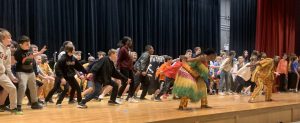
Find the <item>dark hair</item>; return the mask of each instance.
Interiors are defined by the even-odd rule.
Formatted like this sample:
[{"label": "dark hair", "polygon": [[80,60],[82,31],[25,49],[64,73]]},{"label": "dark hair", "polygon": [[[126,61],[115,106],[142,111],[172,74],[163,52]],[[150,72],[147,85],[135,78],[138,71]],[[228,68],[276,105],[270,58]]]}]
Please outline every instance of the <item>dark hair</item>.
[{"label": "dark hair", "polygon": [[74,46],[72,45],[66,45],[64,49],[64,50],[66,53],[66,54],[70,52],[73,52],[74,48]]},{"label": "dark hair", "polygon": [[148,51],[152,48],[154,47],[151,45],[146,45],[145,48],[146,51]]},{"label": "dark hair", "polygon": [[11,44],[11,46],[15,47],[13,48],[18,48],[19,45],[18,44],[16,41],[12,41]]},{"label": "dark hair", "polygon": [[126,36],[124,36],[121,41],[123,46],[126,45],[127,42],[132,40],[130,37]]},{"label": "dark hair", "polygon": [[229,54],[229,56],[233,56],[237,54],[236,53],[235,51],[230,51]]},{"label": "dark hair", "polygon": [[172,60],[172,57],[170,56],[165,56],[164,60],[165,58],[165,62],[170,61],[168,60]]},{"label": "dark hair", "polygon": [[5,34],[5,32],[8,32],[8,30],[1,28],[0,29],[0,39],[1,43],[4,38]]},{"label": "dark hair", "polygon": [[296,60],[297,60],[298,57],[296,56],[292,56],[291,61],[292,59],[292,62]]},{"label": "dark hair", "polygon": [[180,55],[179,57],[181,62],[185,59],[186,59],[188,58],[184,55]]},{"label": "dark hair", "polygon": [[201,47],[196,47],[195,46],[194,51],[201,49]]},{"label": "dark hair", "polygon": [[187,49],[186,52],[187,53],[188,52],[192,52],[192,50],[191,49]]},{"label": "dark hair", "polygon": [[27,36],[23,35],[23,37],[22,35],[18,41],[18,44],[22,44],[26,42],[30,42],[30,38]]},{"label": "dark hair", "polygon": [[206,55],[211,55],[216,54],[215,50],[210,48],[206,49],[203,53]]},{"label": "dark hair", "polygon": [[98,55],[106,56],[106,53],[102,51],[97,52]]},{"label": "dark hair", "polygon": [[72,43],[72,41],[65,41],[61,47],[59,51],[60,52],[64,51],[65,47],[67,44]]}]

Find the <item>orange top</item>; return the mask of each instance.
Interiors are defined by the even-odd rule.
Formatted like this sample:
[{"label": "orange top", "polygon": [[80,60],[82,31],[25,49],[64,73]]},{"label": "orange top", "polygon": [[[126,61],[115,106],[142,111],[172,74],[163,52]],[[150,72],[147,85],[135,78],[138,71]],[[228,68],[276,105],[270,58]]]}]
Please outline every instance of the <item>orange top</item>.
[{"label": "orange top", "polygon": [[288,61],[284,59],[281,59],[278,64],[277,69],[276,71],[281,74],[286,74],[287,76],[288,72]]},{"label": "orange top", "polygon": [[163,71],[165,71],[170,65],[171,67],[171,64],[167,62],[163,63],[165,64],[162,64],[156,72],[156,77],[160,76],[159,77],[160,82],[161,81],[165,80],[165,76]]}]

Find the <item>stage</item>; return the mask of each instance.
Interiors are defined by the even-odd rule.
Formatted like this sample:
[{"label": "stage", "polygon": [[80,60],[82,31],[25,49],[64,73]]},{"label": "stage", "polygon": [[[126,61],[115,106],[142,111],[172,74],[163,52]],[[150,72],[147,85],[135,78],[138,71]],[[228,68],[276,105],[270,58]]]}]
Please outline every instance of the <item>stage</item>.
[{"label": "stage", "polygon": [[223,122],[230,123],[270,123],[289,122],[300,121],[300,93],[278,93],[273,95],[274,102],[264,102],[264,96],[259,96],[257,103],[247,103],[249,96],[240,96],[236,95],[224,96],[209,96],[209,105],[213,107],[212,109],[200,109],[200,103],[196,104],[189,104],[190,109],[182,111],[177,110],[179,102],[178,100],[167,100],[163,102],[156,102],[148,100],[137,103],[130,103],[125,102],[123,105],[117,106],[109,106],[107,103],[107,99],[101,102],[93,101],[87,104],[89,109],[80,109],[76,108],[76,105],[68,105],[65,98],[62,108],[57,108],[54,104],[50,104],[42,110],[32,110],[28,107],[24,105],[24,115],[11,115],[7,112],[0,112],[0,119],[1,123],[75,123],[79,123],[83,122],[88,123],[112,122],[129,123],[149,122],[192,123],[219,123]]}]

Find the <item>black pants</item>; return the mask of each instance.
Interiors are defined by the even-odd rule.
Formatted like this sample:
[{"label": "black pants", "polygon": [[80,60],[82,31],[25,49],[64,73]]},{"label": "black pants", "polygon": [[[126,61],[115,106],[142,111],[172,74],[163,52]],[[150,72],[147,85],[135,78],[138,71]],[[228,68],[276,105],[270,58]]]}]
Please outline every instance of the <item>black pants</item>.
[{"label": "black pants", "polygon": [[279,79],[280,83],[279,81],[279,91],[284,92],[288,91],[287,90],[287,86],[288,82],[287,84],[286,74],[280,74]]},{"label": "black pants", "polygon": [[[57,92],[60,88],[61,82],[61,78],[56,77],[55,80],[54,86],[50,92],[48,94],[45,99],[45,102],[47,102],[51,99],[55,92]],[[56,104],[61,104],[63,100],[63,99],[67,93],[69,89],[69,85],[67,82],[65,86],[64,84],[64,89],[61,93],[58,99]]]},{"label": "black pants", "polygon": [[[90,94],[86,96],[86,98],[82,100],[82,103],[85,104],[94,98],[95,96],[100,94],[100,90],[101,90],[103,84],[101,82],[95,81],[94,84],[94,89],[93,93]],[[118,91],[118,87],[117,83],[116,83],[113,81],[112,81],[109,83],[105,85],[109,85],[113,87],[112,89],[112,93],[110,97],[111,102],[112,101],[116,101],[116,99]]]},{"label": "black pants", "polygon": [[[131,81],[128,94],[127,99],[131,98],[132,97],[133,97],[135,91],[134,76],[133,72],[132,70],[124,69],[120,69],[120,73],[122,73],[122,74],[130,79],[131,79]],[[118,93],[118,97],[121,97],[127,85],[127,81],[122,81],[122,84],[120,88]]]},{"label": "black pants", "polygon": [[249,80],[250,81],[245,82],[245,87],[251,86],[250,91],[251,92],[253,92],[256,86],[255,82],[253,82]]},{"label": "black pants", "polygon": [[75,93],[76,90],[77,96],[77,102],[81,102],[82,101],[81,90],[81,89],[76,79],[74,78],[76,77],[65,77],[65,79],[69,84],[71,86],[70,97],[69,96],[70,101],[73,101]]},{"label": "black pants", "polygon": [[296,87],[297,83],[298,79],[297,81],[298,77],[297,74],[293,72],[291,72],[289,76],[288,81],[289,89],[294,89],[298,88]]},{"label": "black pants", "polygon": [[171,78],[166,77],[164,84],[162,88],[163,89],[159,91],[161,92],[157,95],[157,98],[160,98],[162,95],[167,93],[170,87],[171,83],[173,83],[175,80]]},{"label": "black pants", "polygon": [[237,93],[241,93],[242,89],[244,88],[246,84],[244,79],[242,77],[238,76],[235,78],[236,88],[234,91]]},{"label": "black pants", "polygon": [[138,81],[136,85],[135,86],[134,90],[136,90],[140,83],[141,83],[142,91],[140,98],[140,99],[144,99],[147,94],[148,90],[150,84],[149,79],[147,75],[145,76],[139,75],[138,77]]}]

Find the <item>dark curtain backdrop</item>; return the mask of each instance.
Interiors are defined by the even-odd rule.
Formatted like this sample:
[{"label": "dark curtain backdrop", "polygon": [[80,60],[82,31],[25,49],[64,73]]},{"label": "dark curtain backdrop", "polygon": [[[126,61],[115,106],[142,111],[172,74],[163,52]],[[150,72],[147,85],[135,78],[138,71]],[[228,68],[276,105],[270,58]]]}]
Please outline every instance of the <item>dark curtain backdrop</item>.
[{"label": "dark curtain backdrop", "polygon": [[54,51],[58,51],[63,41],[69,40],[73,41],[77,49],[83,51],[85,57],[89,53],[95,54],[98,50],[106,51],[111,48],[116,48],[117,42],[124,36],[131,36],[134,41],[134,50],[140,54],[143,51],[146,44],[152,44],[156,50],[157,55],[166,54],[177,56],[184,53],[186,49],[198,46],[205,48],[211,47],[219,51],[219,0],[1,0],[0,9],[0,26],[9,30],[12,34],[14,39],[22,35],[28,35],[37,46],[48,45],[49,49],[48,54],[52,54]]},{"label": "dark curtain backdrop", "polygon": [[257,0],[257,13],[256,36],[256,48],[257,50],[266,52],[268,56],[281,55],[284,53],[294,53],[295,51],[295,16],[295,6],[296,0]]},{"label": "dark curtain backdrop", "polygon": [[231,50],[235,50],[237,53],[237,55],[242,55],[244,50],[248,50],[250,54],[251,52],[255,47],[255,42],[256,22],[256,15],[257,9],[256,0],[231,0],[230,17],[230,26],[231,24],[230,31],[230,48]]},{"label": "dark curtain backdrop", "polygon": [[296,17],[296,35],[295,33],[296,39],[295,50],[296,54],[298,54],[299,56],[300,52],[300,0],[297,0],[296,2],[296,6],[295,10],[296,14],[295,13]]}]

